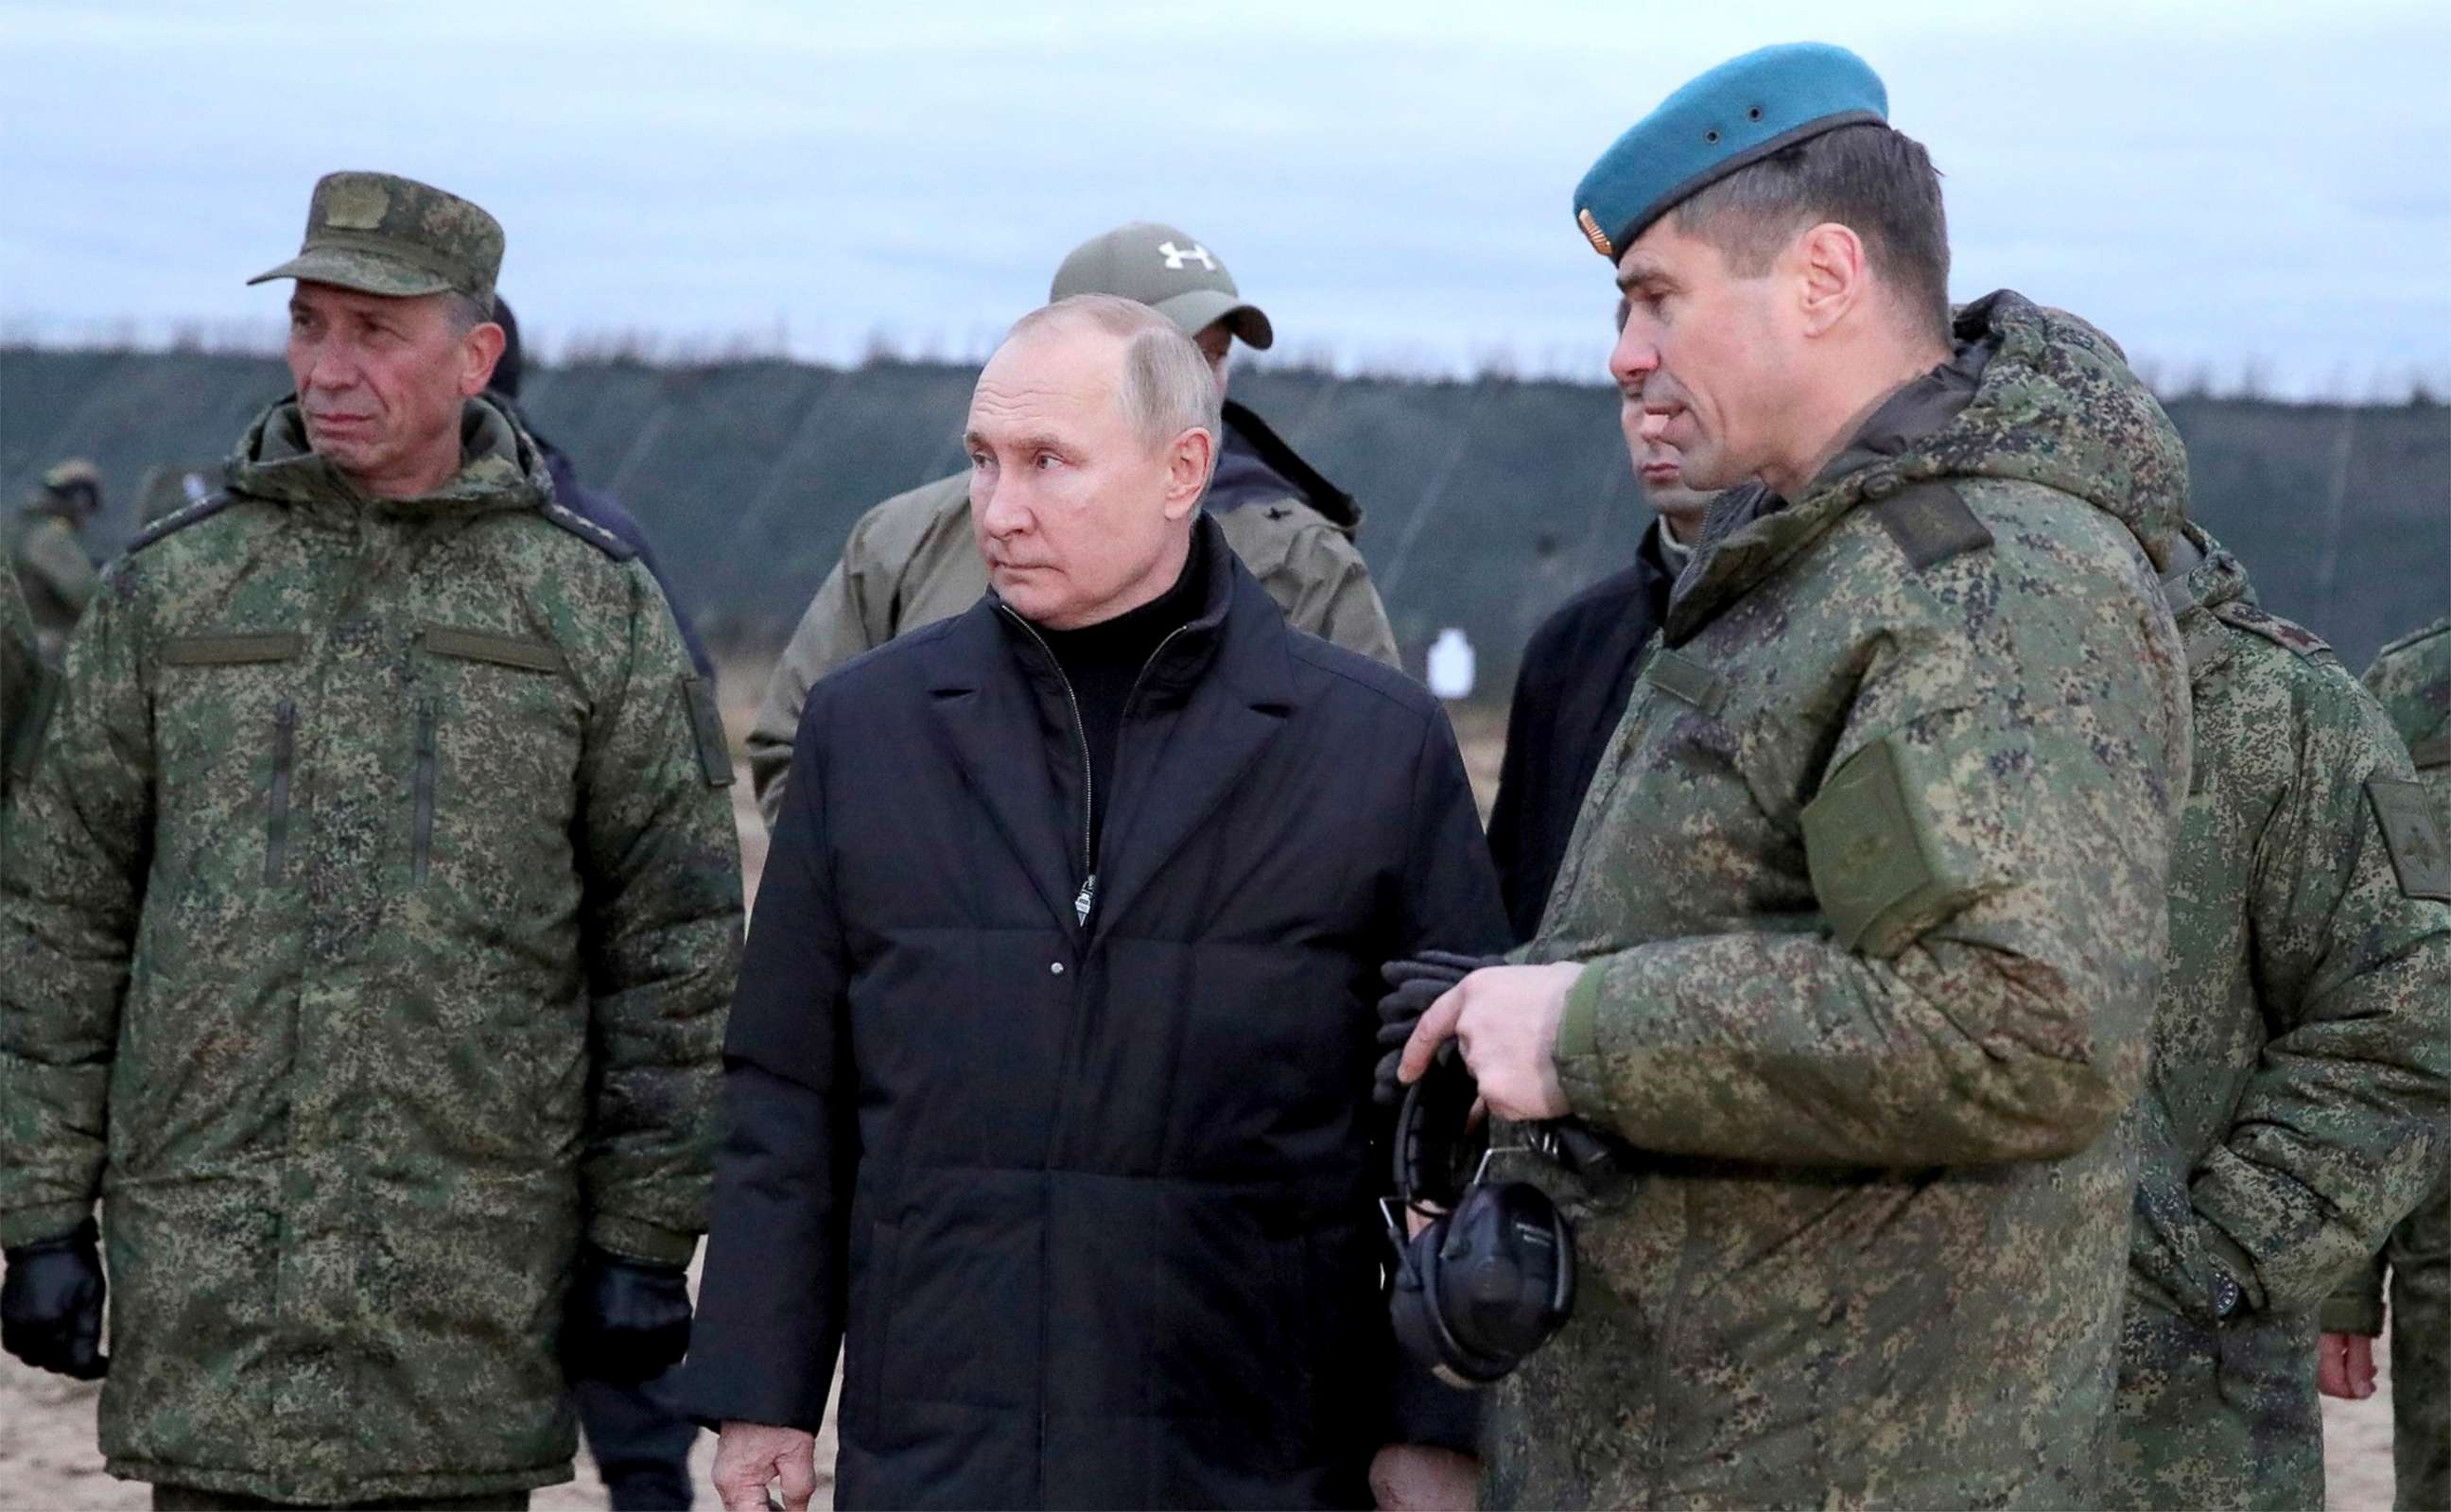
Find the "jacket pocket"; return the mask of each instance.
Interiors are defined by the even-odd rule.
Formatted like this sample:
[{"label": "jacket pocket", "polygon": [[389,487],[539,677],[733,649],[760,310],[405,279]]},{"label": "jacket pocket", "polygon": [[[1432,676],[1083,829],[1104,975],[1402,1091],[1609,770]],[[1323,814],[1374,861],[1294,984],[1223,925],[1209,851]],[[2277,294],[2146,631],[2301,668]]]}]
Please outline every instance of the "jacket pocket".
[{"label": "jacket pocket", "polygon": [[420,700],[417,710],[412,797],[412,834],[411,880],[417,884],[424,881],[430,863],[434,824],[439,760],[439,705],[430,697]]},{"label": "jacket pocket", "polygon": [[422,629],[422,638],[427,649],[437,655],[544,673],[559,673],[565,668],[565,659],[558,648],[547,642],[495,632],[463,629],[430,622]]},{"label": "jacket pocket", "polygon": [[284,697],[277,703],[274,716],[272,763],[266,804],[266,836],[264,881],[266,886],[278,885],[283,879],[287,852],[297,715],[294,699]]}]

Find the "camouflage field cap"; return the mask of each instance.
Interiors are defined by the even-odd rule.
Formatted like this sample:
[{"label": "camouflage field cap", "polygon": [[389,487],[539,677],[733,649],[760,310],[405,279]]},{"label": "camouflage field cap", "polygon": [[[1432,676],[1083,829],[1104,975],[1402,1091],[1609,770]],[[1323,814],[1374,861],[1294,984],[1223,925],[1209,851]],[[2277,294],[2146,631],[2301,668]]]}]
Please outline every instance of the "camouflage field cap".
[{"label": "camouflage field cap", "polygon": [[1223,319],[1234,335],[1257,350],[1273,344],[1272,324],[1260,308],[1243,300],[1232,277],[1210,249],[1177,227],[1159,223],[1133,222],[1085,242],[1067,256],[1051,281],[1049,303],[1081,294],[1110,294],[1151,306],[1189,337]]},{"label": "camouflage field cap", "polygon": [[315,185],[300,255],[247,281],[250,285],[286,277],[379,295],[401,298],[458,290],[490,311],[505,241],[500,224],[479,205],[397,174],[343,170],[325,175]]}]

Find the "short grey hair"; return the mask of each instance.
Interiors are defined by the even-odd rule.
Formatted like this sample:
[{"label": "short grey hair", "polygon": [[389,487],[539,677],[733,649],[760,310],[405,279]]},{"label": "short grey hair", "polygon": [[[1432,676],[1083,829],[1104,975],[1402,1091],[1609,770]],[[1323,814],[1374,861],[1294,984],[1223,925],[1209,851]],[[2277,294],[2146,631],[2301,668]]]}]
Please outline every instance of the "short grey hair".
[{"label": "short grey hair", "polygon": [[465,292],[455,289],[444,292],[446,319],[455,337],[463,337],[480,325],[496,320],[491,307]]},{"label": "short grey hair", "polygon": [[1007,341],[1051,328],[1086,324],[1126,344],[1117,394],[1119,407],[1137,434],[1150,447],[1162,445],[1188,428],[1206,429],[1211,439],[1211,467],[1223,434],[1222,394],[1213,370],[1193,341],[1149,305],[1109,294],[1093,293],[1070,296],[1027,314],[1010,328]]}]

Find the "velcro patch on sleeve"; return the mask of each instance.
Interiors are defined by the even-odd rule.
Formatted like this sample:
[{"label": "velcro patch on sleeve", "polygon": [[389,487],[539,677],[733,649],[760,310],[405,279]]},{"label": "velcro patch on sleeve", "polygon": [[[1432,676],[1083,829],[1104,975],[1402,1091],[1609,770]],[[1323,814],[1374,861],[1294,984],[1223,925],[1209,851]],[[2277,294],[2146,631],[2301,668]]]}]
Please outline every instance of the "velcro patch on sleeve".
[{"label": "velcro patch on sleeve", "polygon": [[1801,815],[1810,877],[1817,899],[1840,946],[1878,958],[1892,957],[1911,944],[1933,908],[1959,890],[1942,874],[1923,806],[1913,800],[1894,735],[1858,752],[1833,774]]},{"label": "velcro patch on sleeve", "polygon": [[2451,841],[2425,788],[2419,782],[2375,776],[2364,786],[2404,896],[2451,902]]},{"label": "velcro patch on sleeve", "polygon": [[689,714],[701,772],[707,785],[714,788],[729,787],[735,778],[712,679],[687,675],[680,679],[685,705]]}]

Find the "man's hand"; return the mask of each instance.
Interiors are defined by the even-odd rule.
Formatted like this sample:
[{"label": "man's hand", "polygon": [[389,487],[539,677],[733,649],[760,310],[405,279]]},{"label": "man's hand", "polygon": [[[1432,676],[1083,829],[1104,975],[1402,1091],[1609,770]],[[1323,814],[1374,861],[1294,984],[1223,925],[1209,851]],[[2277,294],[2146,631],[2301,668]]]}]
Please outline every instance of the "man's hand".
[{"label": "man's hand", "polygon": [[565,1316],[561,1356],[567,1378],[633,1384],[655,1378],[682,1358],[688,1345],[692,1317],[685,1267],[657,1266],[620,1259],[583,1243]]},{"label": "man's hand", "polygon": [[769,1512],[768,1485],[778,1484],[785,1512],[806,1512],[815,1488],[814,1434],[798,1428],[726,1420],[720,1429],[711,1478],[727,1512]]},{"label": "man's hand", "polygon": [[1426,950],[1417,955],[1383,964],[1381,974],[1390,989],[1377,1006],[1382,1024],[1376,1039],[1385,1051],[1376,1066],[1373,1097],[1380,1106],[1393,1107],[1401,1103],[1404,1092],[1397,1078],[1402,1053],[1419,1022],[1431,1005],[1470,972],[1500,964],[1501,958]]},{"label": "man's hand", "polygon": [[2318,1383],[2322,1395],[2347,1400],[2363,1400],[2372,1397],[2377,1387],[2372,1338],[2363,1334],[2326,1332],[2319,1338]]},{"label": "man's hand", "polygon": [[1500,966],[1474,972],[1435,1002],[1422,1016],[1406,1044],[1399,1067],[1399,1080],[1410,1085],[1426,1071],[1439,1047],[1450,1038],[1457,1040],[1484,1105],[1495,1115],[1517,1122],[1538,1122],[1566,1115],[1572,1110],[1555,1070],[1555,1051],[1565,997],[1584,968],[1575,962],[1538,966]]},{"label": "man's hand", "polygon": [[1377,1506],[1386,1512],[1472,1512],[1477,1507],[1480,1463],[1472,1457],[1448,1448],[1413,1444],[1390,1444],[1380,1449],[1374,1458],[1368,1477]]},{"label": "man's hand", "polygon": [[108,1361],[100,1350],[106,1286],[95,1223],[89,1218],[71,1233],[54,1240],[10,1247],[5,1251],[6,1276],[0,1283],[0,1346],[30,1365],[79,1380],[99,1380],[107,1374]]}]

